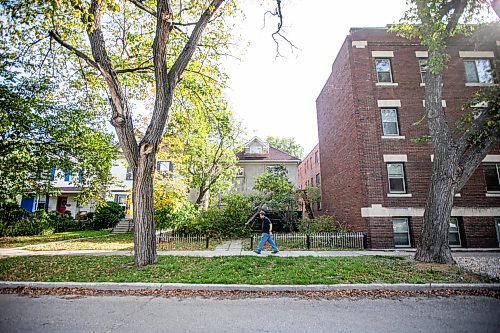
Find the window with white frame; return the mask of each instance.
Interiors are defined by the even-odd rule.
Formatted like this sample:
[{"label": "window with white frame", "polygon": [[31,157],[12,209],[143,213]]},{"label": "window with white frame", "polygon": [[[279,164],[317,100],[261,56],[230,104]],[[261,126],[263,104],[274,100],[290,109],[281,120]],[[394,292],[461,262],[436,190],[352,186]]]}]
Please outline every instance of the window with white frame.
[{"label": "window with white frame", "polygon": [[425,83],[425,79],[428,71],[428,65],[427,61],[429,61],[425,58],[421,58],[420,60],[419,58],[419,65],[421,80],[422,83]]},{"label": "window with white frame", "polygon": [[319,197],[317,203],[317,207],[315,208],[319,211],[322,210],[322,202],[321,197]]},{"label": "window with white frame", "polygon": [[406,188],[404,170],[404,163],[387,163],[388,176],[389,184],[389,193],[406,193]]},{"label": "window with white frame", "polygon": [[461,242],[459,228],[459,222],[458,218],[454,217],[450,217],[449,230],[449,245],[452,247],[459,247],[461,246]]},{"label": "window with white frame", "polygon": [[319,151],[316,151],[315,154],[315,163],[318,163],[319,161]]},{"label": "window with white frame", "polygon": [[120,205],[126,205],[127,201],[127,195],[125,194],[115,194],[115,203],[119,204]]},{"label": "window with white frame", "polygon": [[263,151],[261,146],[251,146],[250,149],[250,153],[253,154],[262,154],[262,150]]},{"label": "window with white frame", "polygon": [[236,177],[244,177],[244,168],[240,167],[238,167],[236,173]]},{"label": "window with white frame", "polygon": [[393,108],[382,108],[381,111],[383,131],[384,136],[399,136],[399,127],[398,122],[397,109]]},{"label": "window with white frame", "polygon": [[320,173],[316,174],[315,179],[316,177],[316,186],[319,186],[321,182],[320,178],[320,174],[318,174]]},{"label": "window with white frame", "polygon": [[466,83],[493,83],[493,79],[492,72],[491,63],[489,59],[469,59],[464,61],[465,70],[466,78]]},{"label": "window with white frame", "polygon": [[483,164],[483,168],[486,185],[487,192],[500,192],[500,164]]},{"label": "window with white frame", "polygon": [[168,161],[160,160],[162,161],[157,161],[157,171],[160,172],[166,172],[170,170],[170,162]]},{"label": "window with white frame", "polygon": [[132,168],[128,167],[127,166],[126,175],[126,180],[133,180],[133,175]]},{"label": "window with white frame", "polygon": [[394,241],[395,247],[409,247],[411,246],[410,237],[410,233],[409,222],[408,218],[393,218],[392,221],[393,225]]},{"label": "window with white frame", "polygon": [[377,74],[377,81],[380,83],[393,83],[392,73],[391,68],[391,64],[390,59],[375,59],[375,66]]}]

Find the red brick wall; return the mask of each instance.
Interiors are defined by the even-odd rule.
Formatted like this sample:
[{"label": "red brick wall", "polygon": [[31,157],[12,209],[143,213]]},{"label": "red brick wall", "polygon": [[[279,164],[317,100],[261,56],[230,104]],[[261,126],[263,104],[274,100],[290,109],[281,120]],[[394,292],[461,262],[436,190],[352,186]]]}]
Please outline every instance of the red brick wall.
[{"label": "red brick wall", "polygon": [[358,117],[355,110],[352,82],[352,77],[350,52],[351,41],[348,37],[341,48],[332,67],[332,72],[316,101],[320,152],[322,182],[321,186],[322,194],[323,211],[335,215],[339,220],[348,222],[352,229],[357,231],[364,230],[366,225],[361,218],[360,209],[362,205],[363,191],[364,187],[361,181],[359,148],[357,135]]},{"label": "red brick wall", "polygon": [[[331,74],[317,100],[318,129],[321,160],[323,208],[341,220],[348,222],[352,228],[367,233],[370,247],[394,247],[391,218],[361,218],[360,207],[369,207],[373,204],[380,204],[384,207],[407,207],[424,208],[431,171],[431,143],[415,144],[410,140],[428,134],[426,121],[419,126],[414,125],[423,115],[424,87],[420,87],[420,72],[415,50],[426,50],[417,44],[388,33],[383,29],[354,29],[346,39],[333,65]],[[495,39],[476,49],[474,45],[467,45],[458,39],[450,43],[447,51],[452,58],[444,74],[443,98],[446,102],[445,111],[449,124],[453,125],[460,115],[461,106],[477,88],[465,86],[465,72],[463,61],[459,56],[459,50],[496,50]],[[467,247],[481,247],[498,246],[493,217],[462,217],[463,238]],[[482,168],[480,166],[455,200],[455,207],[500,207],[500,198],[485,197],[486,188]],[[383,160],[383,154],[407,154],[408,161],[405,165],[407,193],[411,193],[411,197],[387,198],[388,184],[386,164]],[[383,139],[381,114],[376,100],[401,100],[401,106],[398,110],[400,135],[405,136],[405,140]],[[393,78],[398,87],[382,87],[374,85],[377,81],[372,51],[393,51],[394,56],[391,60]],[[411,217],[412,247],[417,243],[421,228],[422,217]],[[351,40],[368,41],[367,48],[351,48]],[[500,148],[498,144],[489,154],[500,154]]]}]

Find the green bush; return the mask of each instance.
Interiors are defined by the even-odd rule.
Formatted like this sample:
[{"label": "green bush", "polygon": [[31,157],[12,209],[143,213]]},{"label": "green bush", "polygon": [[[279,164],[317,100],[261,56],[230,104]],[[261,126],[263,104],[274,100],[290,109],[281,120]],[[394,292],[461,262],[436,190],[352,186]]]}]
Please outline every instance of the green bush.
[{"label": "green bush", "polygon": [[109,201],[97,207],[92,219],[92,226],[94,230],[104,229],[113,227],[117,219],[124,217],[124,213],[122,207],[118,204],[114,202]]},{"label": "green bush", "polygon": [[57,233],[71,231],[77,231],[84,230],[84,226],[82,222],[73,219],[70,215],[66,214],[62,215],[54,211],[53,211],[48,214],[48,220],[47,227],[43,233]]},{"label": "green bush", "polygon": [[20,207],[15,203],[4,203],[0,205],[0,236],[25,236],[40,235],[47,226],[47,214],[43,211],[38,211],[34,213],[30,213]]},{"label": "green bush", "polygon": [[298,221],[298,228],[299,232],[310,234],[318,233],[323,232],[332,232],[345,233],[349,231],[345,224],[336,220],[335,217],[327,215],[323,215],[312,219],[305,218]]},{"label": "green bush", "polygon": [[196,206],[192,203],[188,201],[185,201],[176,209],[169,205],[167,205],[155,211],[155,219],[156,227],[160,229],[172,229],[179,233],[188,234],[194,233],[198,234],[195,220],[199,216]]}]

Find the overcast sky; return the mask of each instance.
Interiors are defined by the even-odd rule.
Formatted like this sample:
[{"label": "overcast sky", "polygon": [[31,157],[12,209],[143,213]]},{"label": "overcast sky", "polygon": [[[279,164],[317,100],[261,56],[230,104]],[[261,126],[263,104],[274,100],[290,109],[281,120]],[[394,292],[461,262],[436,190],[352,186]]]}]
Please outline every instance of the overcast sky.
[{"label": "overcast sky", "polygon": [[237,27],[243,42],[250,42],[245,52],[241,57],[241,61],[233,59],[226,59],[226,65],[230,80],[230,87],[226,93],[236,117],[240,119],[247,130],[247,139],[256,135],[264,139],[269,135],[281,137],[294,137],[303,146],[306,155],[318,141],[315,102],[331,71],[331,66],[343,42],[351,27],[382,27],[400,20],[407,6],[405,0],[359,0],[355,1],[333,0],[282,0],[286,36],[300,49],[292,52],[286,43],[281,44],[280,49],[286,58],[276,58],[276,46],[270,36],[277,23],[268,21],[263,30],[263,14],[274,0],[263,0],[263,7],[259,7],[257,0],[243,0],[243,8],[247,18]]}]

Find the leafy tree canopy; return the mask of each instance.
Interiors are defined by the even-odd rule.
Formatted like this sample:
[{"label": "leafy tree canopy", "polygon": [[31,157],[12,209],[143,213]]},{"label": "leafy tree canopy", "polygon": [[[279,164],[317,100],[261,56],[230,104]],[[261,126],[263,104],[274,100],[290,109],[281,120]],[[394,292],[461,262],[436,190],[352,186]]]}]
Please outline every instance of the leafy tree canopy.
[{"label": "leafy tree canopy", "polygon": [[[105,134],[99,129],[100,121],[90,112],[71,101],[58,101],[52,93],[53,85],[43,77],[35,81],[14,72],[8,72],[2,67],[0,71],[0,149],[0,202],[11,200],[17,196],[30,193],[43,194],[54,191],[52,180],[54,176],[61,176],[65,172],[71,172],[74,184],[84,190],[79,199],[83,201],[101,192],[104,186],[110,182],[110,170],[111,164],[117,153],[116,147],[112,144],[110,135]],[[58,170],[55,175],[51,173],[51,169]]]},{"label": "leafy tree canopy", "polygon": [[285,137],[281,138],[277,137],[269,136],[265,140],[272,146],[301,159],[304,153],[304,150],[299,143],[296,142],[295,138],[291,137]]}]

